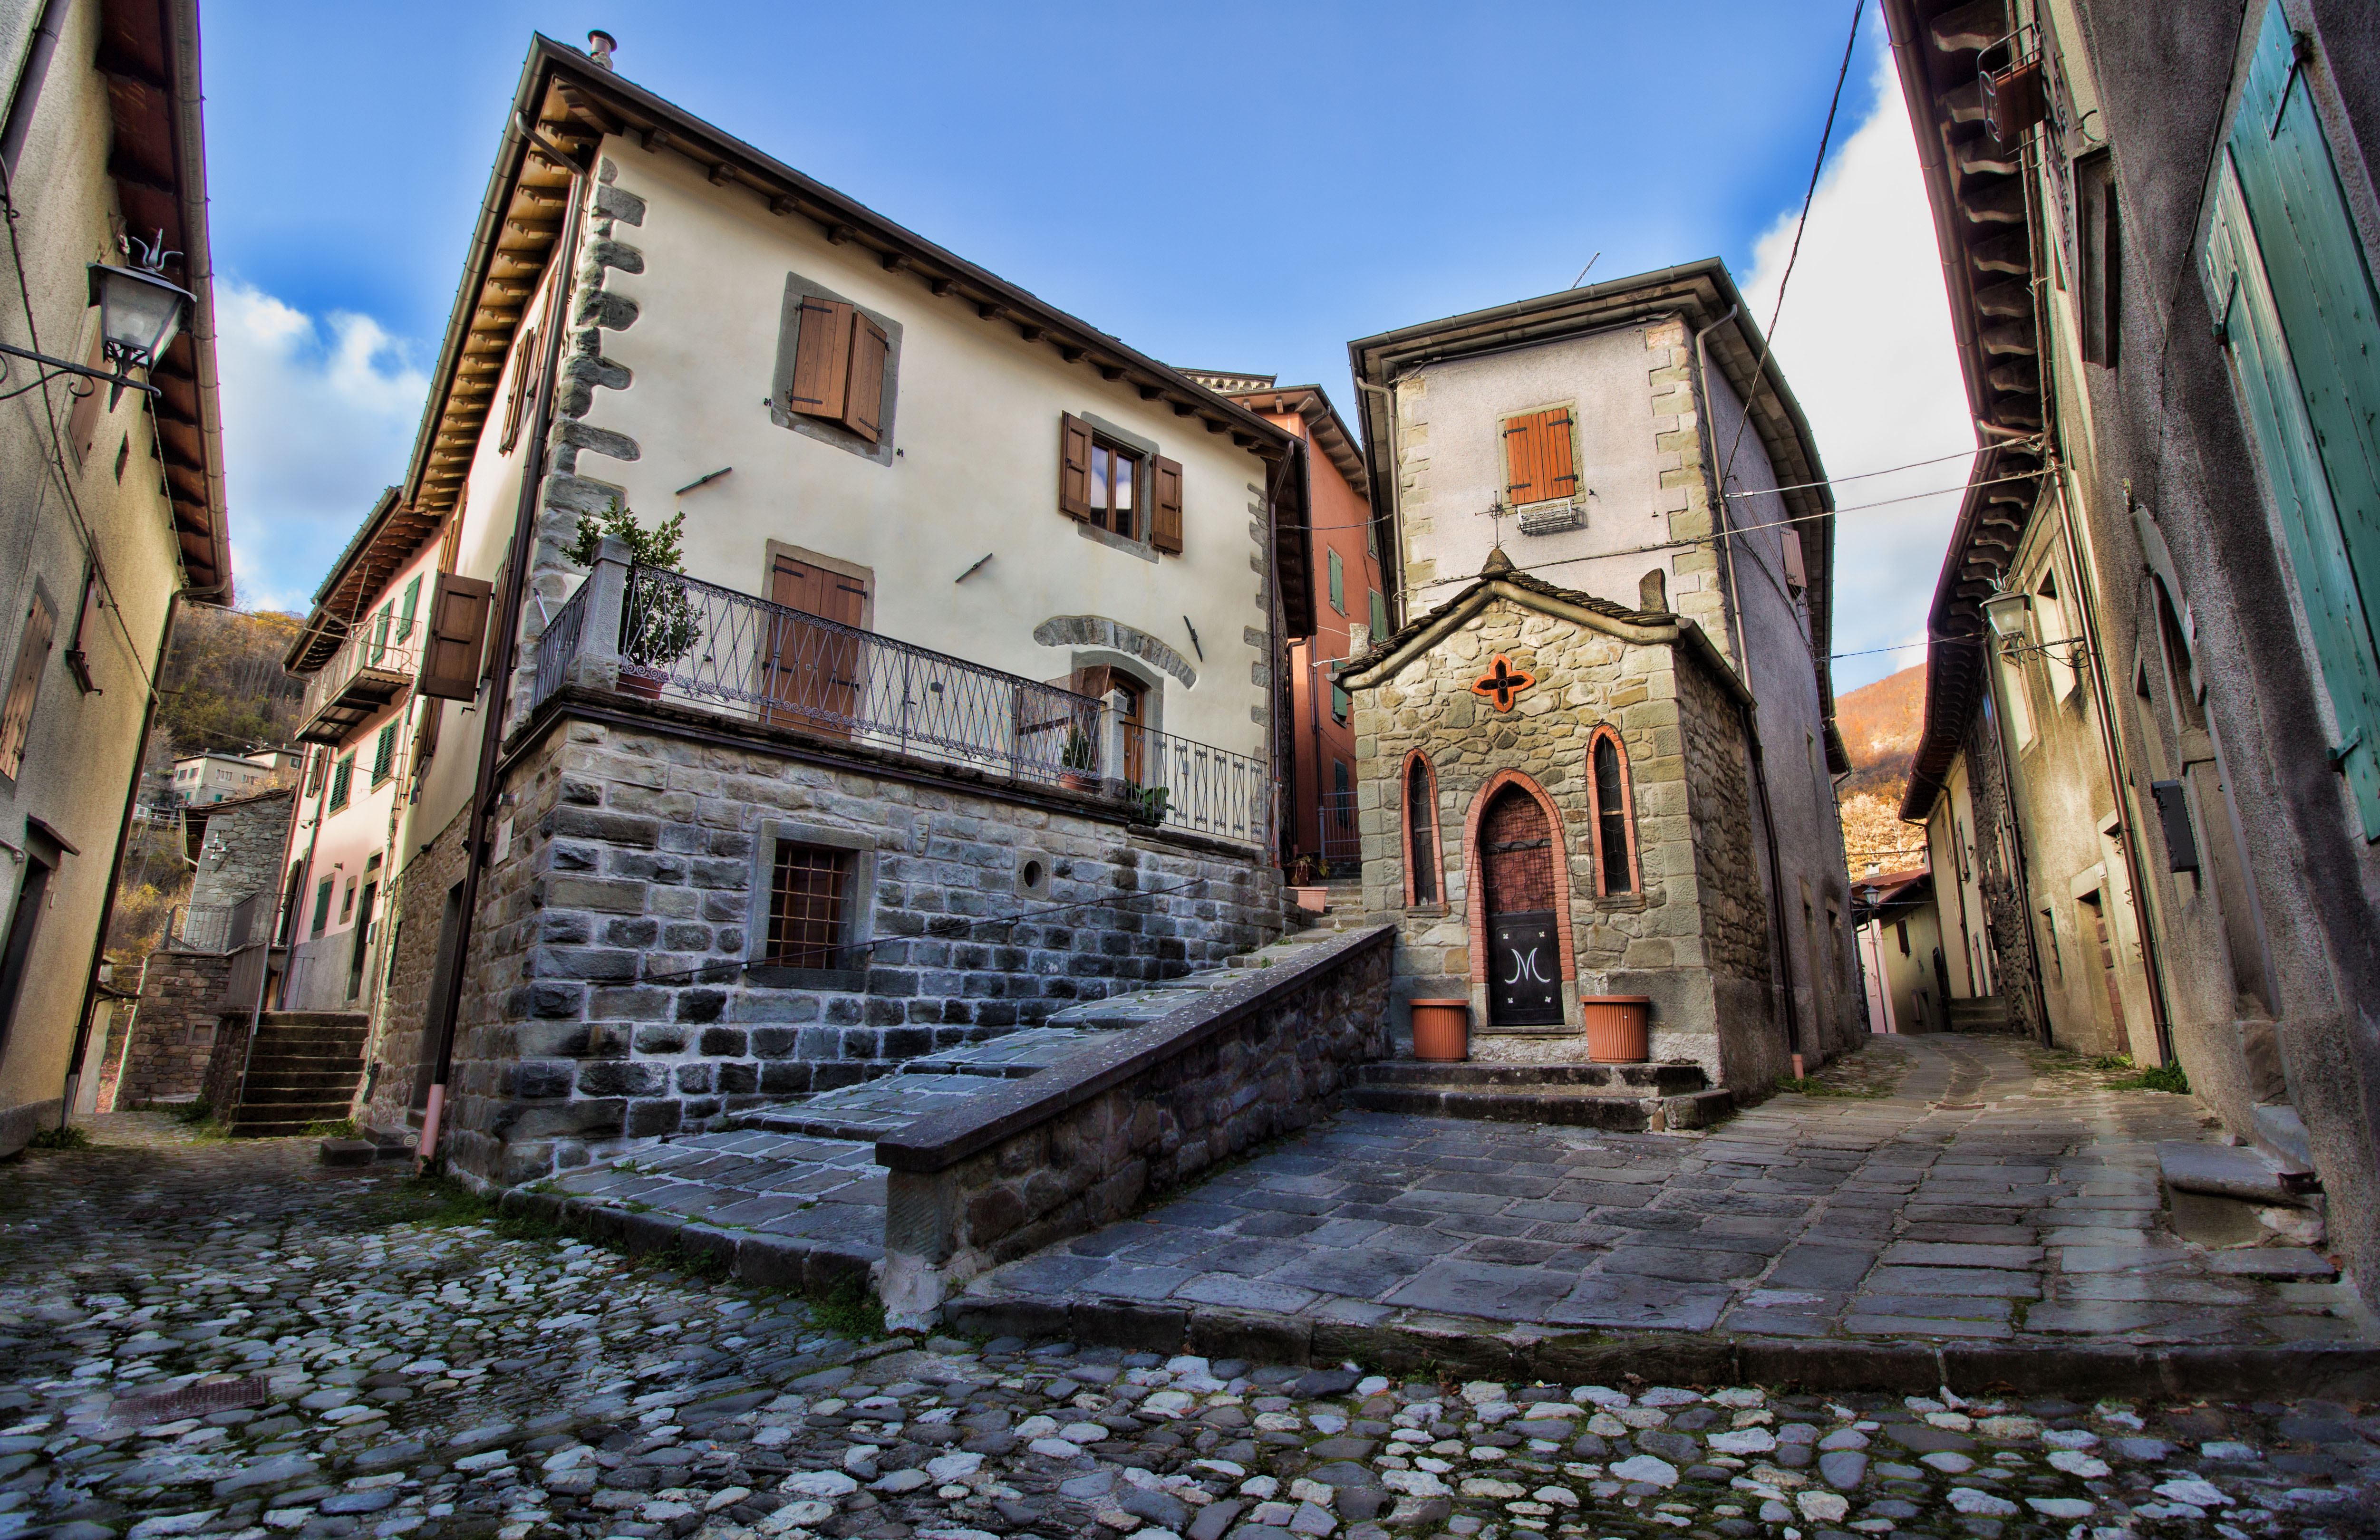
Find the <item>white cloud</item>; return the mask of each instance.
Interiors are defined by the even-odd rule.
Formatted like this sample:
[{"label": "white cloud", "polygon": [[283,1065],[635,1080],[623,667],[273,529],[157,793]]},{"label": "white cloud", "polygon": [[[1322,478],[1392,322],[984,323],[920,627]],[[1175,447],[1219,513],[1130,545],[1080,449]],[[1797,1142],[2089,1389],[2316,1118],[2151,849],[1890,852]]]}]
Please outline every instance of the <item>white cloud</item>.
[{"label": "white cloud", "polygon": [[219,280],[215,295],[229,509],[237,600],[246,608],[301,609],[384,486],[401,477],[427,387],[427,375],[410,362],[407,346],[365,315],[335,310],[318,320],[258,289],[233,280]]},{"label": "white cloud", "polygon": [[[1842,479],[1973,449],[1974,433],[1955,350],[1936,237],[1900,82],[1888,59],[1876,70],[1873,110],[1831,160],[1815,196],[1774,339],[1774,354],[1811,421],[1840,510],[1931,492],[1916,500],[1838,515],[1832,650],[1839,655],[1924,640],[1930,602],[1969,467],[1966,455],[1858,481]],[[1755,272],[1744,291],[1753,314],[1765,326],[1775,304],[1799,211],[1789,211],[1756,244]],[[1839,693],[1925,661],[1921,649],[1840,660],[1834,667]]]}]

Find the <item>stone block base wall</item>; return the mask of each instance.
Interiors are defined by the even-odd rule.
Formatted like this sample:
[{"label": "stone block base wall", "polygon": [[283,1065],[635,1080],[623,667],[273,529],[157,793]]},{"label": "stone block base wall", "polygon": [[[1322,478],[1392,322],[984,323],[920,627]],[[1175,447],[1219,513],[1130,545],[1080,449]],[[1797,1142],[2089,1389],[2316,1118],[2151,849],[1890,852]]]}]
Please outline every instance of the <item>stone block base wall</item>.
[{"label": "stone block base wall", "polygon": [[216,954],[162,950],[152,953],[142,968],[140,1000],[128,1030],[111,1109],[128,1110],[160,1098],[201,1095],[219,1027],[224,992],[233,959]]},{"label": "stone block base wall", "polygon": [[1385,926],[1293,949],[1298,957],[1208,990],[1187,991],[1181,1006],[1148,1025],[1109,1034],[1096,1048],[879,1142],[878,1159],[890,1167],[882,1295],[892,1316],[908,1324],[926,1320],[951,1289],[989,1267],[1128,1216],[1151,1198],[1256,1146],[1320,1119],[1358,1067],[1389,1053],[1388,1001],[1394,929]]},{"label": "stone block base wall", "polygon": [[[735,1110],[864,1081],[917,1056],[1040,1024],[1055,1010],[1220,963],[1262,945],[1281,929],[1279,879],[1260,852],[1142,831],[1091,799],[1014,790],[993,779],[747,726],[729,739],[716,718],[660,704],[620,711],[622,697],[565,696],[515,738],[502,784],[500,819],[512,828],[505,857],[482,875],[442,1146],[451,1169],[468,1180],[507,1186],[674,1133],[700,1131]],[[761,961],[771,850],[780,838],[850,852],[848,966],[795,974],[751,971]]]},{"label": "stone block base wall", "polygon": [[358,1101],[358,1122],[370,1129],[398,1135],[409,1128],[414,1090],[424,1055],[431,1049],[427,1032],[432,1003],[430,998],[447,892],[465,877],[468,818],[460,813],[398,872],[386,905],[392,937],[387,952],[389,974],[375,1008],[366,1055],[366,1087]]}]

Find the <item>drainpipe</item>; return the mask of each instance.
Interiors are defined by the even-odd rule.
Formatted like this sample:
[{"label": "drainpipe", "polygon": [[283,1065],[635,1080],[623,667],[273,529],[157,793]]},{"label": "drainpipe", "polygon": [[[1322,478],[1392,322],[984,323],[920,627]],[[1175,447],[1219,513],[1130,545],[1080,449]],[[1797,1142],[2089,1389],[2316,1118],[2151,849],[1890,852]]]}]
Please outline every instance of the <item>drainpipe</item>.
[{"label": "drainpipe", "polygon": [[1696,366],[1693,382],[1701,430],[1697,435],[1706,484],[1711,489],[1716,527],[1726,558],[1730,642],[1739,668],[1744,670],[1748,687],[1748,661],[1744,655],[1734,546],[1729,528],[1727,500],[1712,454],[1712,423],[1706,382],[1707,363],[1706,340],[1710,333],[1731,321],[1741,309],[1737,304],[1717,321],[1694,333],[1694,346]]},{"label": "drainpipe", "polygon": [[67,1064],[59,1126],[65,1128],[79,1091],[80,1067],[87,1050],[91,1016],[99,988],[99,971],[104,961],[104,947],[112,922],[150,736],[161,695],[154,681],[162,673],[179,602],[186,595],[219,593],[220,587],[201,590],[178,588],[169,599],[152,658],[152,685],[148,691],[131,772],[128,782],[115,849],[103,891],[104,896],[93,940],[72,1049]]},{"label": "drainpipe", "polygon": [[[1754,785],[1759,806],[1765,854],[1769,879],[1772,945],[1782,976],[1782,998],[1789,1050],[1796,1078],[1804,1073],[1803,1039],[1790,930],[1785,915],[1786,895],[1763,747],[1755,707],[1747,702],[1741,709]],[[1727,313],[1694,333],[1695,371],[1694,384],[1702,430],[1698,434],[1701,460],[1711,497],[1716,530],[1727,553],[1727,612],[1736,663],[1746,690],[1750,691],[1749,661],[1744,649],[1740,588],[1737,585],[1733,540],[1729,529],[1727,501],[1711,453],[1711,421],[1705,375],[1707,366],[1707,334],[1732,321],[1741,306],[1731,306]],[[1747,400],[1743,407],[1748,415],[1753,405]]]},{"label": "drainpipe", "polygon": [[[486,832],[512,678],[518,663],[518,630],[536,533],[537,503],[547,462],[547,446],[564,327],[548,314],[541,380],[545,382],[534,406],[534,430],[528,442],[503,593],[491,624],[499,624],[496,661],[483,707],[482,735],[464,838],[467,855],[456,949],[442,997],[430,1002],[429,1026],[439,1046],[418,1151],[417,1170],[426,1170],[434,1158],[452,1065],[455,1034],[469,955],[469,940],[488,846]],[[573,263],[586,201],[585,175],[573,175],[567,220],[552,252],[556,263]],[[555,276],[552,304],[565,315],[574,297],[567,266]]]}]

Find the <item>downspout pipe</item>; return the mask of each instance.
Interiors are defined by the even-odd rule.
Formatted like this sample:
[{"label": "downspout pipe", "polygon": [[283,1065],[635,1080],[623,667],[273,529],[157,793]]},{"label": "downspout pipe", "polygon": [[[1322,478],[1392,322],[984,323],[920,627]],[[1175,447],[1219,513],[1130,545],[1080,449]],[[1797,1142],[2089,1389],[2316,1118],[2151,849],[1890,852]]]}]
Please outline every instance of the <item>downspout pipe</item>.
[{"label": "downspout pipe", "polygon": [[[490,850],[487,831],[511,686],[518,660],[518,631],[536,532],[536,514],[547,461],[552,400],[565,327],[548,316],[541,378],[546,382],[535,406],[534,430],[525,458],[500,608],[497,658],[483,707],[482,735],[465,831],[466,863],[460,910],[461,931],[441,998],[431,1002],[430,1026],[439,1047],[418,1154],[418,1166],[425,1170],[435,1158],[452,1066],[455,1038],[481,877]],[[556,263],[574,264],[584,215],[586,175],[572,176],[568,218],[553,250]],[[553,285],[552,305],[565,314],[574,297],[569,270],[565,265]]]},{"label": "downspout pipe", "polygon": [[0,164],[11,183],[20,162],[49,66],[59,42],[72,0],[47,0],[13,90],[5,123],[0,126]]}]

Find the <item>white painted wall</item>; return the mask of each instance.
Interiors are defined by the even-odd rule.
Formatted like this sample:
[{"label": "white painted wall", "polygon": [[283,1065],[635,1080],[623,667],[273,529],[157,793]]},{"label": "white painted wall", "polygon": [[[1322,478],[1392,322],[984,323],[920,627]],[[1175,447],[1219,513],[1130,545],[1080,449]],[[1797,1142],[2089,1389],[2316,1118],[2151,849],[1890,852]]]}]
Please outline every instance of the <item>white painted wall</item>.
[{"label": "white painted wall", "polygon": [[[646,521],[686,512],[686,570],[711,582],[766,595],[766,542],[772,539],[872,569],[875,631],[1037,680],[1066,673],[1071,653],[1035,643],[1034,627],[1052,616],[1095,613],[1155,636],[1193,662],[1196,686],[1160,677],[1164,730],[1252,757],[1264,753],[1263,690],[1251,672],[1263,662],[1265,620],[1249,504],[1261,501],[1265,462],[1083,363],[1066,365],[1048,342],[1026,344],[1012,322],[980,320],[972,302],[933,297],[914,274],[889,273],[865,248],[830,243],[808,220],[771,214],[748,189],[714,188],[690,161],[615,139],[602,146],[619,188],[647,200],[644,223],[613,233],[644,254],[643,273],[611,273],[605,287],[638,303],[635,324],[603,335],[605,355],[635,373],[628,390],[600,390],[586,423],[636,439],[642,457],[631,463],[582,452],[579,474],[617,484]],[[892,420],[897,456],[888,467],[773,423],[766,405],[776,368],[787,273],[796,273],[900,323],[899,387]],[[1056,509],[1060,418],[1091,414],[1150,441],[1184,466],[1185,550],[1153,561],[1101,542]],[[673,490],[728,465],[735,473],[677,500]],[[993,559],[961,586],[953,580],[987,552]]]}]

